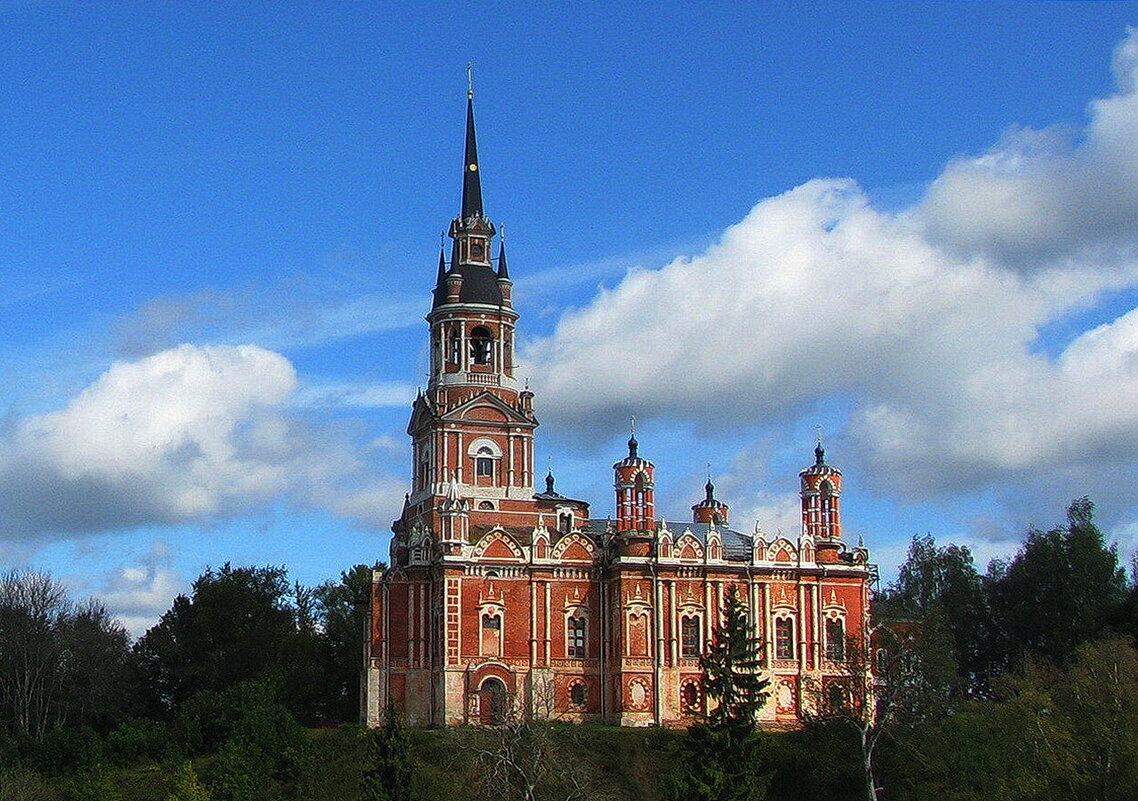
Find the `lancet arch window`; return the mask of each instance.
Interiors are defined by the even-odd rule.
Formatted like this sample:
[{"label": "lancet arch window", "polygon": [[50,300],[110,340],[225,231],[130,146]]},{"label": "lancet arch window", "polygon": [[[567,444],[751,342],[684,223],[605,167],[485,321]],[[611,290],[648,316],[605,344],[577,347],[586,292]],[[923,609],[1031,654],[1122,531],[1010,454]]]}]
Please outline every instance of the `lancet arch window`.
[{"label": "lancet arch window", "polygon": [[782,660],[795,660],[794,621],[791,616],[777,617],[774,623],[775,659]]},{"label": "lancet arch window", "polygon": [[582,659],[587,656],[587,618],[578,610],[566,618],[566,657]]},{"label": "lancet arch window", "polygon": [[820,507],[820,513],[821,535],[827,537],[832,536],[832,531],[834,512],[833,503],[834,497],[832,484],[828,481],[823,481],[820,488],[820,495],[819,499]]},{"label": "lancet arch window", "polygon": [[702,650],[702,629],[701,620],[698,615],[686,615],[681,618],[680,624],[681,638],[681,657],[686,658],[697,658],[701,656]]},{"label": "lancet arch window", "polygon": [[844,661],[846,657],[845,629],[844,622],[840,617],[828,618],[825,623],[826,651],[826,658],[831,661],[836,662]]}]

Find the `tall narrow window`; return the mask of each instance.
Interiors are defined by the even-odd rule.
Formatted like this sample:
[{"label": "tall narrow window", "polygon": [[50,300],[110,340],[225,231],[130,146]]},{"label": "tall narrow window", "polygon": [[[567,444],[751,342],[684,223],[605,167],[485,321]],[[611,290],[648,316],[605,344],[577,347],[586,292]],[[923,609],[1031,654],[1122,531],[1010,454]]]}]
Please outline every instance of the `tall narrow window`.
[{"label": "tall narrow window", "polygon": [[833,536],[832,526],[833,522],[833,490],[832,486],[828,481],[824,481],[821,486],[820,504],[821,530],[821,535],[825,537],[829,537]]},{"label": "tall narrow window", "polygon": [[487,365],[492,363],[492,335],[489,329],[482,326],[474,328],[471,332],[471,356],[474,364],[483,365]]},{"label": "tall narrow window", "polygon": [[574,615],[567,619],[567,658],[586,658],[586,618]]},{"label": "tall narrow window", "polygon": [[793,660],[795,651],[794,644],[794,624],[792,619],[783,617],[775,620],[775,658],[782,660]]},{"label": "tall narrow window", "polygon": [[493,451],[488,447],[483,446],[478,449],[475,459],[475,472],[477,477],[487,477],[492,478],[494,474],[494,466]]},{"label": "tall narrow window", "polygon": [[502,619],[500,614],[484,613],[481,618],[481,655],[486,656],[501,656]]},{"label": "tall narrow window", "polygon": [[686,616],[681,619],[681,656],[685,658],[698,658],[701,654],[701,622],[699,616]]},{"label": "tall narrow window", "polygon": [[461,351],[459,334],[456,328],[451,327],[448,337],[448,361],[453,364],[458,364],[461,360]]},{"label": "tall narrow window", "polygon": [[826,641],[826,658],[831,661],[838,662],[845,660],[845,634],[843,621],[840,619],[831,619],[826,621],[825,627]]},{"label": "tall narrow window", "polygon": [[559,531],[563,534],[567,534],[571,532],[573,527],[573,516],[571,512],[562,512],[559,516]]}]

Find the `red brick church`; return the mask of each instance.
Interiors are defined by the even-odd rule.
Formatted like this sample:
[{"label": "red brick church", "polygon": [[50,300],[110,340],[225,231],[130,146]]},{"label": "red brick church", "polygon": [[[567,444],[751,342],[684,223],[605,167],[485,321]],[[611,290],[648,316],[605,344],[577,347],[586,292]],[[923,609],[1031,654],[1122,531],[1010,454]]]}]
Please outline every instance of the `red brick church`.
[{"label": "red brick church", "polygon": [[718,621],[728,587],[734,584],[747,604],[773,695],[761,714],[765,725],[792,725],[815,694],[804,691],[840,674],[848,638],[866,631],[871,573],[867,549],[846,547],[841,535],[842,471],[826,463],[821,443],[800,478],[802,529],[793,537],[732,529],[727,505],[717,498],[710,480],[689,521],[665,521],[655,515],[653,463],[641,455],[634,434],[626,455],[614,464],[615,510],[592,518],[589,503],[557,492],[552,474],[536,487],[534,394],[518,382],[513,363],[517,322],[504,244],[491,257],[496,228],[483,211],[471,92],[468,96],[461,212],[450,224],[451,254],[440,253],[429,323],[431,378],[414,402],[408,427],[412,450],[412,482],[401,516],[394,524],[388,568],[374,571],[362,715],[367,724],[376,725],[391,698],[413,726],[491,723],[510,713],[627,725],[679,724],[704,707],[697,660]]}]

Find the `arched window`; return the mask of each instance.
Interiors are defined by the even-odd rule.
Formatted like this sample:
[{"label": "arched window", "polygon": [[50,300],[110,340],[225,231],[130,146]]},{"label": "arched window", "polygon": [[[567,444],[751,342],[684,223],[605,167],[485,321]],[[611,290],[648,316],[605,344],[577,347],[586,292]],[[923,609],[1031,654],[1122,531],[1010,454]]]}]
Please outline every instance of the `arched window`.
[{"label": "arched window", "polygon": [[563,534],[567,534],[571,532],[573,528],[573,516],[571,512],[561,512],[559,515],[559,531]]},{"label": "arched window", "polygon": [[471,331],[471,359],[474,364],[483,365],[488,365],[492,363],[492,335],[489,329],[483,326],[478,326]]},{"label": "arched window", "polygon": [[775,658],[781,660],[791,660],[795,659],[794,634],[794,621],[788,617],[782,617],[775,620]]},{"label": "arched window", "polygon": [[478,509],[482,511],[492,511],[494,508],[494,504],[490,501],[481,501],[478,505]]},{"label": "arched window", "polygon": [[586,619],[582,616],[576,614],[567,618],[566,643],[566,654],[568,658],[586,658]]},{"label": "arched window", "polygon": [[475,473],[477,477],[486,477],[493,478],[494,472],[494,455],[492,450],[486,446],[482,446],[477,450],[475,460]]},{"label": "arched window", "polygon": [[452,326],[449,331],[448,338],[448,346],[447,350],[448,356],[448,361],[452,364],[458,364],[461,360],[461,354],[460,337],[457,329]]},{"label": "arched window", "polygon": [[845,660],[845,634],[843,621],[839,618],[827,619],[825,626],[826,644],[826,658],[831,661],[837,662]]},{"label": "arched window", "polygon": [[820,499],[821,535],[827,537],[832,536],[833,498],[833,489],[830,481],[823,481],[821,485]]},{"label": "arched window", "polygon": [[577,681],[570,686],[570,701],[573,706],[584,706],[587,699],[587,689],[585,683]]},{"label": "arched window", "polygon": [[681,656],[685,658],[698,658],[702,653],[701,630],[701,621],[699,616],[684,616],[681,620]]}]

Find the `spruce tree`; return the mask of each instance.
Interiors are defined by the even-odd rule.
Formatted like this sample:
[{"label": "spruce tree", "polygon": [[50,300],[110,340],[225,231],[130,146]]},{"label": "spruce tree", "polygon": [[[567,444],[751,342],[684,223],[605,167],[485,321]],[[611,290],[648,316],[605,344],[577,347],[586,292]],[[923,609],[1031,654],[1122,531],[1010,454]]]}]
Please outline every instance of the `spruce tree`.
[{"label": "spruce tree", "polygon": [[766,689],[769,682],[758,675],[761,664],[761,648],[747,621],[747,610],[733,585],[728,588],[722,623],[714,630],[711,644],[700,660],[703,694],[714,706],[709,714],[689,727],[676,769],[665,782],[665,797],[679,801],[761,801],[765,796],[769,777],[760,773],[761,743],[756,727],[757,716],[769,695]]},{"label": "spruce tree", "polygon": [[399,714],[393,702],[389,700],[386,710],[384,724],[373,732],[373,748],[372,765],[364,774],[362,781],[362,796],[365,801],[412,801],[413,767],[410,760],[408,739]]}]

